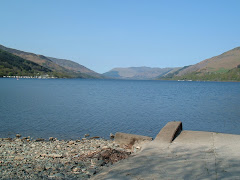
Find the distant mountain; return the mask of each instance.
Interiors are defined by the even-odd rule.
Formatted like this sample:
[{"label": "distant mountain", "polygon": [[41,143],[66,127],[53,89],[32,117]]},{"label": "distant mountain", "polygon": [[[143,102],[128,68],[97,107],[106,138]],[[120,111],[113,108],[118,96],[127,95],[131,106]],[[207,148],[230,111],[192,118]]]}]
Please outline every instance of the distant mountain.
[{"label": "distant mountain", "polygon": [[54,75],[53,71],[49,69],[39,65],[38,64],[31,61],[26,60],[22,58],[0,49],[0,77],[7,76],[35,76],[46,75],[46,74],[55,76]]},{"label": "distant mountain", "polygon": [[188,66],[186,66],[173,73],[168,74],[163,77],[162,77],[158,79],[163,79],[184,80],[200,80],[221,81],[240,81],[240,47],[237,47],[220,55],[204,60],[194,65]]},{"label": "distant mountain", "polygon": [[[33,53],[26,52],[10,48],[5,47],[1,45],[0,44],[0,49],[1,49],[8,52],[27,60],[31,61],[40,65],[53,71],[54,72],[61,74],[62,74],[63,77],[70,78],[97,78],[101,77],[101,75],[93,71],[90,73],[91,70],[90,70],[78,64],[80,66],[81,66],[81,71],[80,69],[77,71],[72,70],[69,68],[64,67],[60,65],[63,60],[61,60],[54,58],[50,58],[42,55],[38,55]],[[58,63],[54,62],[57,61],[58,61]],[[84,73],[87,72],[89,73]]]},{"label": "distant mountain", "polygon": [[178,70],[180,68],[160,68],[142,67],[131,67],[127,68],[115,68],[103,74],[105,76],[110,78],[123,79],[135,79],[140,80],[155,79],[174,71]]},{"label": "distant mountain", "polygon": [[73,71],[77,73],[84,73],[89,75],[92,76],[100,78],[105,78],[102,75],[95,72],[87,68],[86,67],[75,62],[70,60],[54,58],[50,57],[46,57],[55,63],[71,71]]}]

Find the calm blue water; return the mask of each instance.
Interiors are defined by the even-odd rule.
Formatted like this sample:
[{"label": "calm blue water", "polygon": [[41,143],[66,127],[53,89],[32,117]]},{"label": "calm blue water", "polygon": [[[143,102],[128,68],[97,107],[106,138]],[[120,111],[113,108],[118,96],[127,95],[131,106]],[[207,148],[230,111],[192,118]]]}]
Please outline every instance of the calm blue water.
[{"label": "calm blue water", "polygon": [[91,80],[69,79],[42,80],[36,79],[0,79],[0,137],[14,137],[16,133],[35,138],[47,138],[51,136],[61,139],[75,139],[81,137],[88,133],[92,136],[99,136],[108,138],[110,133],[120,132],[131,133],[155,137],[162,127],[169,121],[182,121],[184,130],[195,130],[221,132],[225,133],[240,134],[240,83],[228,82],[180,82],[158,81],[133,81],[111,80]]}]

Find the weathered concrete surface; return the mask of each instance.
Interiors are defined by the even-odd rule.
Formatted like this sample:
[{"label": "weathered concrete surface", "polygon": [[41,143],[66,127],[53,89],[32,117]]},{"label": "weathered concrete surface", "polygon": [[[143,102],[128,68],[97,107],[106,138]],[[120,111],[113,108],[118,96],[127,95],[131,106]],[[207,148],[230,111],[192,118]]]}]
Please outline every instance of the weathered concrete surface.
[{"label": "weathered concrete surface", "polygon": [[118,144],[122,145],[133,146],[135,144],[140,144],[152,141],[153,138],[151,137],[138,135],[132,134],[123,133],[117,132],[115,135],[114,141]]},{"label": "weathered concrete surface", "polygon": [[178,135],[181,133],[182,129],[182,122],[178,121],[173,121],[175,122],[170,122],[168,123],[164,126],[156,137],[154,141],[159,141],[159,143],[171,143],[177,136]]},{"label": "weathered concrete surface", "polygon": [[107,168],[99,174],[92,178],[97,180],[106,179],[148,179],[192,179],[240,179],[240,135],[223,134],[219,133],[209,132],[187,131],[183,131],[172,143],[169,143],[167,147],[166,144],[155,141],[150,142],[142,151],[135,156],[118,163],[109,168]]}]

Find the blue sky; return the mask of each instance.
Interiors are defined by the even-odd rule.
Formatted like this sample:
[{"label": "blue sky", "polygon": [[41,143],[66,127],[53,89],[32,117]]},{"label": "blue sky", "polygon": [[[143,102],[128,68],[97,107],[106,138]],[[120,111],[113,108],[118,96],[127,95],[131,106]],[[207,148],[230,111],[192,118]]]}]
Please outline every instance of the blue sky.
[{"label": "blue sky", "polygon": [[194,64],[200,61],[222,53],[235,47],[240,46],[240,25],[239,21],[240,17],[240,0],[203,0],[199,1],[173,0],[100,0],[43,0],[39,1],[27,0],[1,0],[0,7],[1,24],[0,27],[0,44],[8,47],[53,57],[73,60],[97,72],[102,73],[107,71],[115,67],[136,67],[140,66],[157,67],[176,67]]}]

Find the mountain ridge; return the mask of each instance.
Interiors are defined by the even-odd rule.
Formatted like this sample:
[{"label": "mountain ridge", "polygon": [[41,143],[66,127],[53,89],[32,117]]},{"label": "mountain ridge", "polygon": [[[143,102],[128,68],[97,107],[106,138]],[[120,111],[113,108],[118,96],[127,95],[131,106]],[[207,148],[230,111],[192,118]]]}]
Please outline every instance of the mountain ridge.
[{"label": "mountain ridge", "polygon": [[110,78],[123,79],[131,79],[142,80],[146,80],[155,79],[168,73],[174,71],[178,69],[179,68],[165,68],[149,67],[144,66],[140,67],[135,67],[119,68],[114,68],[111,70],[105,73],[103,73],[103,75]]},{"label": "mountain ridge", "polygon": [[162,77],[158,79],[167,80],[197,80],[228,81],[240,81],[240,75],[239,71],[240,67],[240,47],[236,47],[219,55],[211,57],[193,65],[187,66],[186,66],[181,69],[176,73],[169,74],[163,77]]},{"label": "mountain ridge", "polygon": [[55,58],[51,57],[46,57],[48,58],[55,63],[69,70],[73,71],[77,73],[84,73],[90,75],[95,76],[99,78],[104,78],[101,74],[97,73],[94,71],[76,62],[70,60],[64,59]]},{"label": "mountain ridge", "polygon": [[[0,45],[0,50],[10,53],[7,55],[3,53],[2,58],[6,55],[8,62],[7,62],[2,59],[1,66],[2,69],[6,70],[6,68],[11,67],[21,74],[20,69],[22,68],[26,75],[26,72],[23,67],[26,67],[26,69],[33,67],[39,70],[40,66],[46,68],[45,70],[60,77],[71,78],[96,78],[107,79],[105,78],[114,79],[125,79],[148,80],[152,80],[156,79],[161,80],[196,80],[219,81],[240,81],[240,47],[234,48],[219,55],[211,57],[193,65],[186,66],[182,67],[172,68],[166,67],[168,68],[149,67],[143,66],[139,67],[115,68],[105,73],[101,74],[97,73],[86,67],[82,65],[70,60],[44,56],[11,48]],[[18,60],[17,66],[22,67],[19,69],[13,64],[9,61],[11,56],[14,59],[16,64],[16,56],[23,58]],[[36,64],[32,64],[26,61],[30,61]],[[19,65],[21,62],[26,64]],[[38,63],[39,67],[36,66]],[[10,54],[14,55],[13,57]]]},{"label": "mountain ridge", "polygon": [[44,76],[49,75],[47,76],[51,75],[53,77],[60,76],[60,74],[57,74],[55,73],[51,70],[31,61],[26,60],[20,57],[8,52],[1,49],[0,50],[0,77],[9,76],[25,76],[38,77],[44,75]]},{"label": "mountain ridge", "polygon": [[[83,71],[84,67],[89,73],[85,73],[80,71],[74,71],[64,67],[54,62],[52,61],[54,60],[49,59],[49,57],[42,55],[35,54],[30,52],[27,52],[11,48],[6,47],[2,45],[0,45],[0,49],[1,49],[15,55],[27,60],[31,61],[49,69],[58,73],[65,75],[65,77],[70,78],[98,78],[103,77],[101,75],[83,66],[79,64],[79,66],[83,67],[82,68]],[[60,59],[54,58],[51,58],[56,60],[54,61],[58,61]],[[78,64],[79,63],[73,62],[76,64]]]}]

